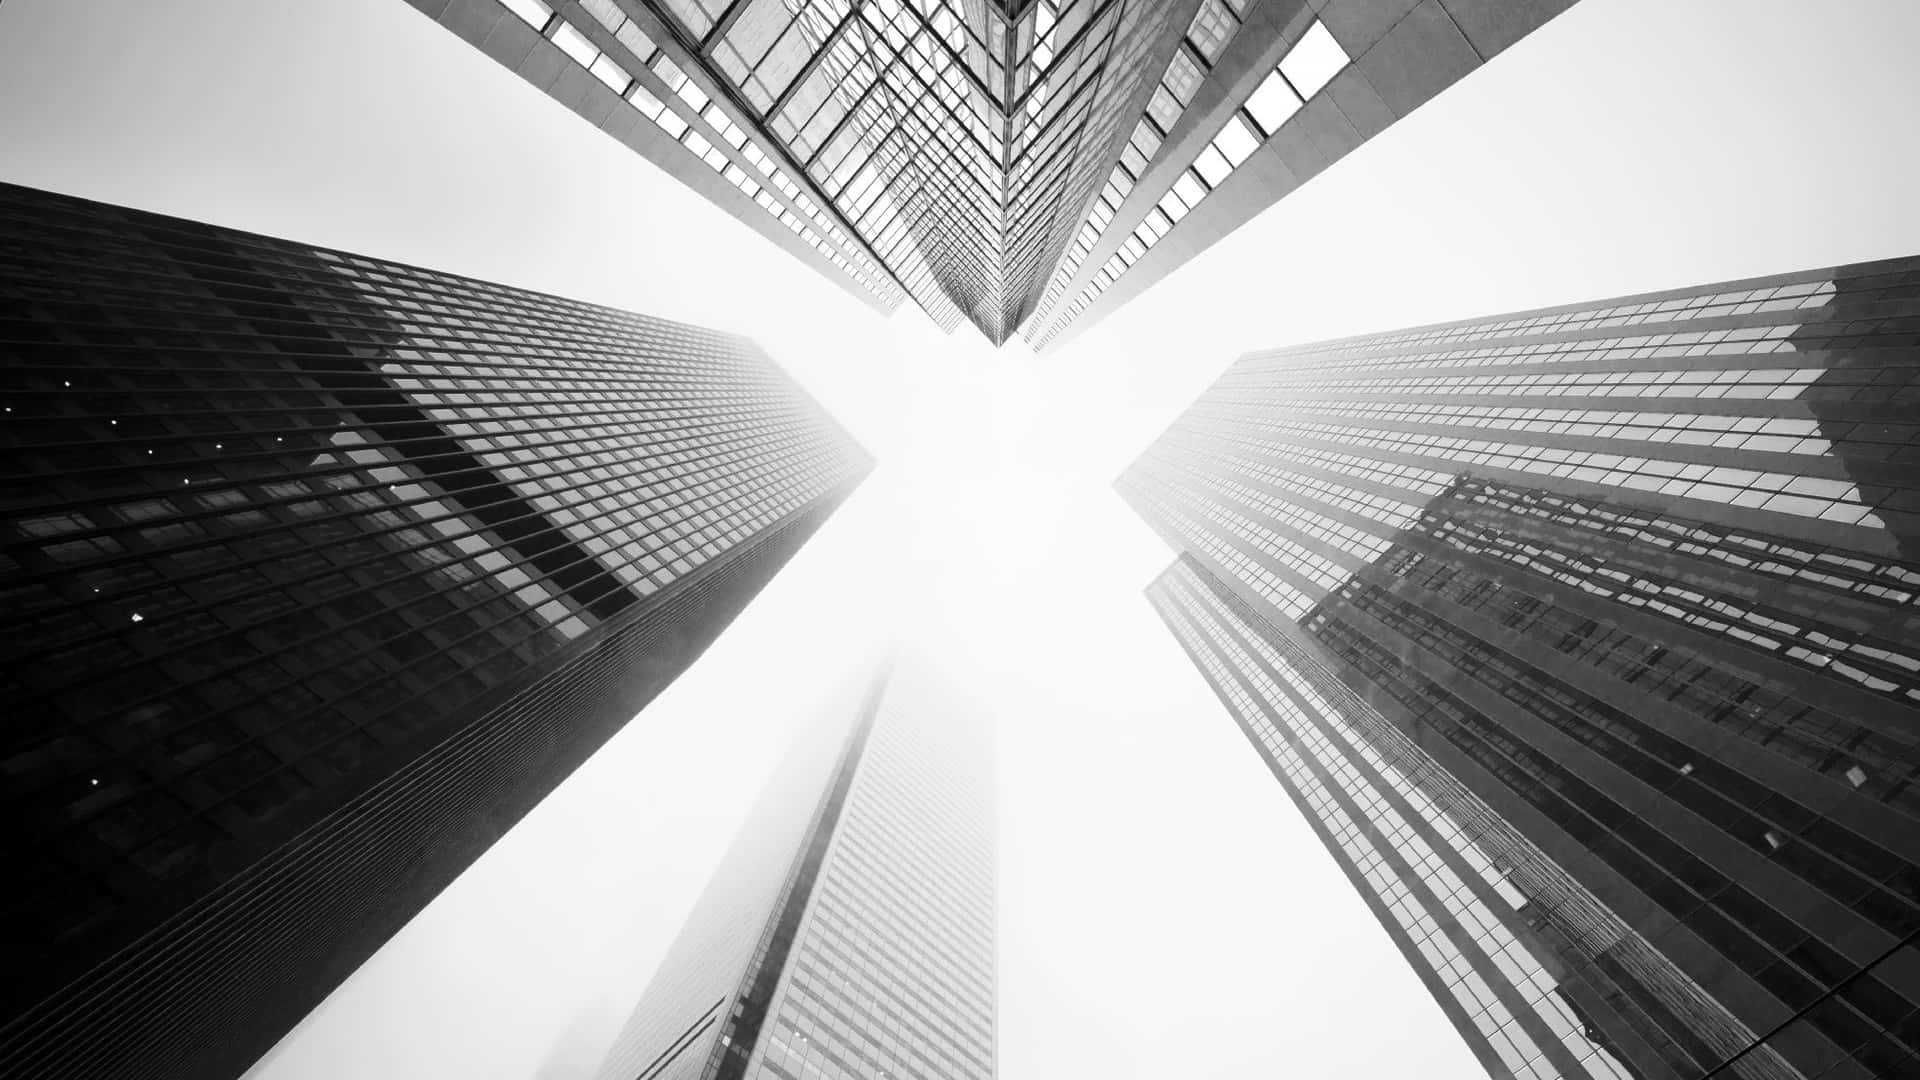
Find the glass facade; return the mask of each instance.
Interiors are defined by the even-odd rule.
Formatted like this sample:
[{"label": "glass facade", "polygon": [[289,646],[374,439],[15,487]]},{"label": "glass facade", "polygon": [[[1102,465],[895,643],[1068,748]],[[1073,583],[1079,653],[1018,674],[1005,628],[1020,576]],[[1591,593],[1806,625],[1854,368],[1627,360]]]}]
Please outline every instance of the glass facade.
[{"label": "glass facade", "polygon": [[887,311],[909,295],[945,330],[968,319],[997,346],[1018,330],[1038,349],[1069,337],[1569,5],[1573,0],[1392,0],[759,0],[407,0],[417,8]]},{"label": "glass facade", "polygon": [[991,750],[981,718],[943,696],[924,694],[910,667],[878,678],[830,769],[802,751],[792,756],[734,844],[598,1073],[598,1080],[991,1080],[996,1070],[994,890]]},{"label": "glass facade", "polygon": [[[889,310],[909,295],[945,330],[970,320],[997,345],[1031,312],[1130,122],[1144,105],[1145,71],[1162,63],[1195,0],[1040,0],[1017,4],[976,0],[493,0],[408,0],[768,235],[793,234],[803,247]],[[703,161],[716,177],[686,166]]]},{"label": "glass facade", "polygon": [[1206,0],[1198,6],[1098,196],[1085,213],[1022,335],[1039,352],[1062,344],[1566,8],[1573,0],[1516,3],[1500,0]]},{"label": "glass facade", "polygon": [[[1896,1077],[1920,1068],[1920,796],[1920,624],[1915,524],[1920,523],[1920,426],[1913,412],[1920,259],[1900,259],[1251,354],[1238,362],[1121,478],[1121,492],[1184,556],[1153,596],[1212,682],[1267,701],[1280,694],[1246,670],[1290,686],[1283,663],[1337,688],[1308,710],[1314,724],[1373,726],[1375,749],[1403,737],[1584,897],[1669,970],[1666,977],[1587,975],[1599,999],[1660,1003],[1608,1014],[1569,997],[1618,1065],[1643,1076]],[[1535,1075],[1578,1075],[1533,1031]],[[1433,884],[1412,860],[1385,875],[1416,890]],[[1335,773],[1333,786],[1366,807],[1356,783]],[[1288,643],[1269,657],[1247,636]],[[1558,928],[1552,953],[1583,937]],[[1486,1033],[1454,1016],[1470,1043]],[[1205,637],[1231,627],[1237,647]]]},{"label": "glass facade", "polygon": [[[5,625],[5,819],[16,884],[7,894],[9,973],[0,1063],[41,1077],[239,1073],[503,831],[688,664],[871,467],[867,456],[751,343],[734,336],[378,260],[10,186],[0,186],[0,350],[4,355],[0,618]],[[167,971],[165,993],[142,989],[156,967]]]}]

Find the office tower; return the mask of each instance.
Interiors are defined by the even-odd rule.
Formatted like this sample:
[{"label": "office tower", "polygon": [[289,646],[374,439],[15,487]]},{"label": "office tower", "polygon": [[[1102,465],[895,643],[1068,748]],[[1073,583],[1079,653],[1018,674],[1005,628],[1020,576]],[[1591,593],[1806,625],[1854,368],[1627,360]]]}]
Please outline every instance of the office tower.
[{"label": "office tower", "polygon": [[966,318],[997,346],[1018,330],[1038,349],[1062,343],[1573,3],[1569,0],[882,0],[407,0],[415,7],[884,312],[909,296],[946,331]]},{"label": "office tower", "polygon": [[4,439],[0,614],[8,935],[0,1075],[216,1077],[240,1073],[703,651],[870,468],[863,451],[746,339],[370,258],[5,185],[0,188],[0,439]]},{"label": "office tower", "polygon": [[1920,259],[1899,259],[1408,330],[1244,356],[1121,478],[1121,492],[1183,555],[1149,594],[1493,1075],[1819,1078],[1913,1076],[1920,1042],[1920,789],[1919,400]]},{"label": "office tower", "polygon": [[819,1076],[992,1080],[996,1070],[995,945],[991,739],[982,716],[915,664],[904,663],[875,679],[861,707],[810,733],[786,758],[709,883],[597,1074],[598,1080],[791,1080]]}]

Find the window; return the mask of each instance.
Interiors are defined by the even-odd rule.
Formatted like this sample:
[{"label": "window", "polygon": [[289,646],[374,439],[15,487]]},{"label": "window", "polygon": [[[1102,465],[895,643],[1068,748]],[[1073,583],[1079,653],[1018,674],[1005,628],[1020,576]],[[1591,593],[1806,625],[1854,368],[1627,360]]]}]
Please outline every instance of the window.
[{"label": "window", "polygon": [[1176,53],[1169,65],[1164,80],[1164,85],[1182,105],[1190,101],[1201,77],[1200,67],[1182,50]]},{"label": "window", "polygon": [[666,85],[670,91],[678,91],[679,87],[686,81],[686,76],[670,57],[663,54],[655,61],[653,66],[654,72]]},{"label": "window", "polygon": [[1304,99],[1310,98],[1326,85],[1349,61],[1347,54],[1321,22],[1316,21],[1281,61],[1278,68]]},{"label": "window", "polygon": [[627,20],[612,0],[581,0],[582,6],[610,31],[615,31]]},{"label": "window", "polygon": [[617,93],[623,93],[632,79],[627,72],[603,53],[594,60],[589,70],[606,85]]},{"label": "window", "polygon": [[1273,135],[1299,108],[1301,103],[1299,98],[1278,71],[1269,74],[1258,89],[1249,97],[1244,107],[1265,132]]},{"label": "window", "polygon": [[1193,172],[1190,170],[1183,173],[1181,177],[1175,184],[1172,190],[1189,208],[1195,205],[1206,195],[1206,190]]},{"label": "window", "polygon": [[1145,159],[1150,160],[1156,154],[1161,142],[1161,138],[1148,121],[1143,119],[1137,126],[1130,140],[1131,145],[1138,149]]},{"label": "window", "polygon": [[1157,87],[1148,107],[1148,114],[1162,131],[1171,131],[1184,108],[1163,85]]},{"label": "window", "polygon": [[1228,120],[1211,144],[1220,151],[1230,165],[1237,167],[1258,147],[1259,141],[1239,116],[1235,115]]},{"label": "window", "polygon": [[1193,168],[1206,182],[1211,187],[1221,183],[1231,171],[1232,167],[1215,147],[1209,146],[1194,162]]},{"label": "window", "polygon": [[543,29],[552,14],[552,9],[541,0],[501,0],[504,6],[537,30]]},{"label": "window", "polygon": [[582,66],[590,66],[598,55],[598,49],[582,34],[570,24],[561,23],[552,37],[553,43]]},{"label": "window", "polygon": [[706,94],[696,85],[691,80],[683,80],[677,89],[678,93],[696,113],[703,109],[709,100]]},{"label": "window", "polygon": [[642,85],[636,83],[633,87],[629,98],[638,110],[650,119],[658,120],[664,111],[664,105]]},{"label": "window", "polygon": [[1218,0],[1203,0],[1188,31],[1188,36],[1195,48],[1210,64],[1216,61],[1225,44],[1238,29],[1238,19]]}]

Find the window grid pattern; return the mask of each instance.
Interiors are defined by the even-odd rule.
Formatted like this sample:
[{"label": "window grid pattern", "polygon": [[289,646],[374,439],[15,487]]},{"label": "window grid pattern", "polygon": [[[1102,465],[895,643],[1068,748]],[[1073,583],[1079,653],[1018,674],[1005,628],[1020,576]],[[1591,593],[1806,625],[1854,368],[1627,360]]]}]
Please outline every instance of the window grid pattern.
[{"label": "window grid pattern", "polygon": [[[1890,934],[1904,934],[1920,926],[1920,867],[1838,823],[1822,822],[1819,814],[1786,795],[1771,793],[1735,769],[1702,759],[1699,749],[1619,710],[1598,695],[1576,690],[1492,644],[1493,635],[1511,648],[1522,631],[1562,632],[1582,626],[1578,619],[1555,623],[1524,610],[1519,618],[1507,613],[1507,590],[1467,569],[1450,567],[1438,574],[1426,573],[1423,561],[1403,560],[1382,570],[1418,587],[1406,590],[1407,597],[1451,602],[1468,611],[1500,611],[1506,616],[1499,630],[1482,626],[1480,637],[1458,626],[1440,625],[1453,612],[1440,602],[1414,607],[1415,598],[1387,602],[1375,586],[1363,585],[1353,590],[1354,607],[1410,629],[1409,636],[1427,634],[1460,642],[1458,656],[1493,655],[1490,680],[1516,676],[1530,684],[1525,690],[1502,685],[1502,695],[1545,719],[1548,724],[1593,748],[1598,754],[1706,818],[1757,851],[1771,855],[1810,884],[1829,893]],[[1787,853],[1786,839],[1811,828],[1823,841],[1817,849],[1799,845]]]},{"label": "window grid pattern", "polygon": [[539,0],[522,0],[504,5],[559,48],[563,54],[598,79],[655,127],[677,142],[889,308],[899,303],[903,294],[860,245],[733,122],[717,102],[712,102],[653,40],[611,0],[581,0],[581,5],[613,39],[614,52],[603,51],[593,38]]},{"label": "window grid pattern", "polygon": [[1300,369],[1340,365],[1352,359],[1399,355],[1405,350],[1504,339],[1520,339],[1562,334],[1585,334],[1587,340],[1632,339],[1616,334],[1597,334],[1593,331],[1815,309],[1830,305],[1838,289],[1832,278],[1813,277],[1771,285],[1626,301],[1605,306],[1579,306],[1565,310],[1531,313],[1510,318],[1444,325],[1295,348],[1285,351],[1287,367]]},{"label": "window grid pattern", "polygon": [[1260,557],[1274,581],[1286,583],[1286,590],[1275,589],[1270,597],[1291,619],[1339,587],[1349,576],[1383,554],[1391,545],[1390,535],[1398,528],[1375,516],[1346,517],[1337,503],[1327,500],[1324,492],[1300,488],[1259,490],[1222,478],[1205,467],[1145,469],[1175,506],[1214,529],[1223,529],[1235,543],[1206,549],[1208,557],[1227,555],[1229,564],[1247,556]]},{"label": "window grid pattern", "polygon": [[1081,291],[1067,300],[1066,290],[1076,278],[1088,254],[1099,245],[1129,192],[1146,175],[1165,139],[1191,99],[1194,88],[1233,35],[1251,2],[1238,3],[1233,10],[1215,0],[1208,0],[1197,13],[1183,52],[1174,60],[1099,201],[1051,281],[1041,305],[1022,334],[1037,349],[1045,348],[1101,294],[1122,276],[1298,112],[1350,60],[1322,23],[1316,20],[1240,106],[1228,115],[1214,136],[1173,181]]},{"label": "window grid pattern", "polygon": [[[1754,570],[1720,573],[1722,545],[1685,545],[1706,564],[1691,566],[1648,554],[1661,549],[1657,540],[1626,549],[1595,545],[1578,533],[1585,522],[1562,509],[1536,524],[1506,510],[1515,504],[1554,505],[1553,496],[1468,481],[1456,495],[1440,502],[1379,568],[1471,610],[1487,610],[1507,631],[1532,634],[1535,641],[1818,772],[1920,818],[1920,733],[1869,714],[1823,703],[1825,681],[1806,687],[1740,664],[1724,653],[1706,654],[1674,637],[1622,625],[1616,618],[1595,618],[1556,600],[1553,581],[1609,601],[1594,611],[1628,609],[1770,654],[1778,663],[1885,696],[1896,707],[1920,704],[1913,682],[1920,665],[1909,644],[1884,636],[1909,622],[1898,605],[1844,601],[1809,578],[1781,575],[1765,593],[1754,590]],[[1527,574],[1504,578],[1458,560],[1457,551],[1527,570]],[[1659,533],[1706,532],[1688,523],[1651,519]],[[1814,623],[1842,611],[1868,634],[1834,622]],[[1802,613],[1791,623],[1777,602],[1789,598]],[[1895,580],[1913,580],[1917,568],[1894,566]]]},{"label": "window grid pattern", "polygon": [[1390,502],[1419,507],[1426,497],[1442,494],[1453,486],[1455,477],[1452,473],[1398,463],[1362,455],[1259,438],[1226,428],[1201,435],[1194,425],[1171,428],[1157,444],[1167,456],[1182,455],[1193,462],[1204,462],[1214,455],[1238,461],[1253,460],[1275,470],[1288,468],[1325,477],[1387,495]]},{"label": "window grid pattern", "polygon": [[[1348,866],[1391,914],[1430,972],[1447,987],[1483,1042],[1515,1078],[1590,1077],[1621,1080],[1633,1075],[1582,1034],[1583,1024],[1557,993],[1559,983],[1508,926],[1512,909],[1525,902],[1459,829],[1382,758],[1364,755],[1329,703],[1304,676],[1255,634],[1244,630],[1220,600],[1182,566],[1156,584],[1155,605],[1216,690],[1231,702],[1251,738],[1276,767],[1295,800],[1321,823],[1330,853]],[[1496,886],[1506,886],[1507,911],[1488,901]],[[1418,829],[1404,816],[1417,806],[1426,811]],[[1436,850],[1429,838],[1450,840],[1453,850]],[[1461,874],[1476,871],[1482,880],[1471,885]],[[1537,1039],[1557,1041],[1550,1052]]]},{"label": "window grid pattern", "polygon": [[[1795,918],[1773,906],[1726,869],[1726,854],[1710,860],[1677,835],[1602,790],[1603,781],[1579,756],[1547,748],[1554,744],[1492,717],[1478,701],[1504,699],[1634,774],[1681,805],[1736,833],[1752,850],[1863,906],[1857,917],[1891,926],[1890,935],[1905,935],[1917,927],[1910,869],[1889,862],[1879,883],[1824,868],[1840,854],[1886,861],[1870,842],[1857,849],[1832,823],[1750,783],[1740,795],[1728,794],[1740,781],[1734,771],[1663,739],[1625,714],[1590,699],[1376,584],[1355,580],[1336,601],[1324,605],[1302,624],[1368,683],[1389,695],[1549,815],[1561,827],[1791,1009],[1810,1004],[1838,986],[1831,1008],[1811,1020],[1833,1043],[1872,1069],[1894,1071],[1913,1060],[1913,1002],[1861,969]],[[1404,651],[1409,644],[1456,676],[1444,689]],[[1874,901],[1888,885],[1900,889],[1904,874],[1906,897]],[[1484,680],[1493,698],[1469,689],[1468,681]]]},{"label": "window grid pattern", "polygon": [[[1823,373],[1818,365],[1770,370],[1706,368],[1668,362],[1640,369],[1618,363],[1660,356],[1665,361],[1690,355],[1689,344],[1709,341],[1719,351],[1751,354],[1792,350],[1793,325],[1683,335],[1690,340],[1656,346],[1615,346],[1610,342],[1580,342],[1534,348],[1518,346],[1476,351],[1476,362],[1498,363],[1502,374],[1464,375],[1398,371],[1400,357],[1375,365],[1377,372],[1344,372],[1332,379],[1309,370],[1269,369],[1242,363],[1221,378],[1222,384],[1249,395],[1285,388],[1304,397],[1366,395],[1574,397],[1653,397],[1793,399]],[[1564,371],[1537,365],[1613,361],[1610,366],[1597,370]],[[1416,358],[1415,367],[1459,367],[1462,363],[1423,364]]]},{"label": "window grid pattern", "polygon": [[[1641,454],[1574,449],[1511,440],[1457,437],[1390,430],[1386,427],[1304,422],[1253,422],[1246,426],[1268,436],[1367,450],[1424,465],[1509,475],[1516,479],[1555,477],[1608,487],[1626,488],[1710,503],[1720,503],[1879,529],[1885,525],[1858,485],[1834,478],[1651,457]],[[1645,448],[1646,444],[1621,441],[1617,448]]]},{"label": "window grid pattern", "polygon": [[[1411,733],[1431,729],[1483,798],[1514,810],[1541,845],[1598,857],[1570,864],[1646,941],[1623,953],[1562,927],[1615,986],[1644,985],[1643,1019],[1670,1036],[1676,1075],[1693,1075],[1739,1053],[1733,1076],[1771,1061],[1751,1038],[1806,1005],[1794,1042],[1770,1042],[1783,1067],[1819,1074],[1840,1060],[1892,1075],[1913,1064],[1916,1002],[1897,946],[1920,922],[1914,783],[1919,766],[1915,586],[1920,574],[1920,425],[1914,425],[1920,260],[1899,259],[1245,356],[1121,477],[1119,490],[1196,568],[1236,583],[1233,598],[1311,634],[1339,660],[1339,675]],[[1701,1037],[1700,1001],[1664,989],[1655,960],[1683,970],[1747,1035]],[[1346,546],[1325,519],[1380,538],[1371,555]],[[1331,558],[1344,576],[1334,587],[1313,579]],[[1270,534],[1307,552],[1260,550]],[[1870,962],[1887,977],[1846,980]]]},{"label": "window grid pattern", "polygon": [[1369,519],[1369,529],[1395,531],[1411,525],[1419,517],[1421,506],[1405,499],[1381,494],[1299,469],[1282,467],[1270,459],[1250,456],[1223,449],[1214,461],[1219,471],[1252,480],[1256,486],[1281,498],[1303,505],[1317,505]]},{"label": "window grid pattern", "polygon": [[[1744,582],[1721,591],[1701,587],[1701,577],[1681,581],[1650,561],[1637,559],[1635,547],[1616,550],[1571,541],[1562,530],[1532,529],[1504,513],[1511,498],[1526,500],[1537,514],[1541,502],[1560,504],[1542,516],[1560,526],[1570,525],[1567,502],[1537,493],[1493,493],[1485,483],[1457,491],[1455,498],[1495,509],[1489,514],[1464,513],[1444,523],[1431,517],[1423,525],[1448,546],[1503,560],[1607,598],[1718,635],[1724,635],[1904,702],[1920,704],[1920,656],[1912,645],[1886,637],[1889,628],[1899,626],[1898,616],[1874,603],[1849,605],[1863,614],[1864,631],[1819,620],[1811,611],[1831,615],[1842,601],[1821,591],[1820,599],[1794,612],[1781,604],[1779,594],[1755,595]],[[1849,590],[1906,603],[1913,598],[1912,584],[1920,572],[1911,566],[1882,561],[1871,578],[1855,570],[1845,578],[1821,575]],[[1673,533],[1705,531],[1658,519],[1650,521],[1671,550]],[[1780,574],[1781,587],[1804,589],[1819,580],[1813,573]],[[1720,559],[1721,548],[1687,543],[1683,548]],[[1790,541],[1771,544],[1799,556]],[[1766,539],[1750,536],[1740,538],[1757,546]],[[1760,572],[1749,564],[1743,574]]]},{"label": "window grid pattern", "polygon": [[746,1066],[745,1080],[992,1080],[996,1065],[991,766],[977,738],[954,727],[952,718],[888,702],[861,760],[785,971],[768,1010],[769,1021]]},{"label": "window grid pattern", "polygon": [[[1646,385],[1637,396],[1660,396],[1658,386],[1680,380],[1703,382],[1690,374],[1699,366],[1695,358],[1729,355],[1789,354],[1820,347],[1799,334],[1801,323],[1785,323],[1624,336],[1548,340],[1518,339],[1519,343],[1410,353],[1383,352],[1356,359],[1324,360],[1309,356],[1298,360],[1260,353],[1244,356],[1224,378],[1261,383],[1280,378],[1308,390],[1343,379],[1418,378],[1433,370],[1496,366],[1504,373],[1485,384],[1490,392],[1502,392],[1505,387],[1526,385],[1528,395],[1553,394],[1555,387],[1594,387],[1583,392],[1596,397],[1611,392],[1598,387],[1634,383]],[[1522,379],[1587,364],[1606,375],[1597,380],[1565,375],[1522,383]],[[1453,375],[1435,386],[1471,387],[1481,384],[1465,375]],[[1717,396],[1708,385],[1695,388],[1703,396]],[[1635,364],[1633,361],[1659,360],[1659,364]]]},{"label": "window grid pattern", "polygon": [[1128,474],[1121,492],[1173,546],[1190,552],[1244,582],[1289,618],[1303,617],[1317,599],[1338,586],[1351,570],[1287,538],[1280,530],[1227,509],[1220,501],[1208,502],[1154,472],[1143,470]]},{"label": "window grid pattern", "polygon": [[[1502,926],[1513,926],[1528,957],[1512,956],[1499,969],[1513,985],[1545,989],[1557,981],[1564,1002],[1579,1007],[1582,1028],[1608,1034],[1608,1053],[1622,1053],[1623,1035],[1632,1032],[1642,1075],[1689,1077],[1754,1045],[1754,1035],[1551,860],[1285,633],[1279,631],[1186,556],[1179,560],[1148,588],[1148,598],[1222,697],[1249,668],[1244,655],[1232,660],[1197,634],[1179,632],[1178,620],[1205,627],[1211,639],[1227,638],[1260,658],[1256,667],[1282,678],[1360,774],[1371,779],[1452,865],[1457,878],[1470,883]],[[1759,1080],[1787,1080],[1801,1075],[1764,1049],[1731,1069],[1728,1075]],[[1398,942],[1411,963],[1439,971],[1444,957]],[[1272,758],[1272,727],[1242,724],[1255,746]],[[1550,951],[1549,970],[1560,973],[1542,981],[1529,961]],[[1336,860],[1351,866],[1345,849],[1326,832],[1320,836]],[[1312,822],[1316,813],[1297,794],[1291,773],[1282,780]],[[1261,705],[1287,711],[1288,703],[1263,695]],[[1485,1030],[1461,1031],[1472,1044]],[[1378,892],[1371,878],[1357,887]]]},{"label": "window grid pattern", "polygon": [[1118,122],[1111,114],[1135,84],[1138,52],[1157,38],[1153,26],[1165,17],[1158,5],[1102,0],[1038,0],[1010,18],[1003,6],[946,0],[802,0],[746,0],[734,5],[650,1],[645,4],[671,29],[679,47],[726,88],[747,120],[798,170],[911,296],[945,329],[969,318],[996,344],[1009,335],[1063,243],[1059,221],[1090,186]]},{"label": "window grid pattern", "polygon": [[[1899,280],[1850,283],[1843,304],[1831,274],[1773,285],[1493,322],[1531,333],[1547,328],[1562,341],[1504,340],[1458,327],[1443,328],[1450,340],[1476,340],[1471,356],[1423,355],[1404,371],[1393,370],[1405,350],[1427,348],[1440,333],[1386,335],[1377,350],[1368,343],[1249,355],[1203,396],[1173,429],[1314,449],[1366,449],[1383,460],[1552,477],[1880,529],[1914,503],[1911,487],[1852,483],[1850,458],[1897,459],[1916,425],[1891,422],[1875,401],[1899,400],[1914,365],[1894,351],[1870,350],[1844,366],[1830,363],[1838,345],[1898,344],[1904,323],[1887,311],[1913,289]],[[1434,400],[1453,393],[1478,399],[1497,391],[1561,399],[1553,409],[1444,404]],[[1655,324],[1653,317],[1718,318],[1742,319],[1745,326],[1692,330]],[[1651,362],[1712,353],[1715,361],[1651,371]],[[1789,368],[1772,358],[1783,349],[1806,359]],[[1648,333],[1624,339],[1616,331],[1626,321]],[[1501,438],[1454,435],[1492,426]],[[1583,370],[1556,366],[1568,356],[1581,357]],[[1656,408],[1622,409],[1636,400],[1658,401]],[[1728,358],[1750,356],[1751,366],[1734,366]],[[1806,459],[1789,468],[1780,454]],[[1514,373],[1483,370],[1498,363]]]},{"label": "window grid pattern", "polygon": [[884,670],[870,684],[858,708],[802,722],[697,902],[593,1076],[601,1080],[738,1080],[763,1029],[768,1001],[793,948],[801,916],[818,883],[821,862],[845,810],[853,771],[867,744],[890,677]]},{"label": "window grid pattern", "polygon": [[41,853],[32,883],[10,895],[9,916],[48,941],[80,931],[295,827],[323,800],[491,694],[507,691],[550,655],[843,490],[869,467],[865,455],[745,339],[425,270],[12,189],[0,190],[0,293],[10,338],[1,440],[10,462],[0,540],[0,606],[8,647],[6,800],[21,843]]},{"label": "window grid pattern", "polygon": [[[1826,456],[1832,452],[1832,443],[1819,436],[1820,423],[1808,417],[1714,416],[1683,412],[1646,412],[1426,404],[1400,402],[1325,404],[1303,401],[1290,410],[1300,415],[1351,421],[1460,428],[1479,428],[1497,432],[1524,432],[1651,443],[1666,442],[1772,452]],[[1766,387],[1728,389],[1756,394],[1770,394]]]},{"label": "window grid pattern", "polygon": [[[1033,320],[1044,322],[1132,188],[1187,108],[1211,64],[1239,28],[1241,15],[1257,0],[1240,0],[1231,6],[1208,0],[1196,12],[1181,48],[1177,50],[1149,101],[1146,114],[1140,118],[1107,183],[1050,280]],[[1183,177],[1187,195],[1198,197],[1191,181]]]}]

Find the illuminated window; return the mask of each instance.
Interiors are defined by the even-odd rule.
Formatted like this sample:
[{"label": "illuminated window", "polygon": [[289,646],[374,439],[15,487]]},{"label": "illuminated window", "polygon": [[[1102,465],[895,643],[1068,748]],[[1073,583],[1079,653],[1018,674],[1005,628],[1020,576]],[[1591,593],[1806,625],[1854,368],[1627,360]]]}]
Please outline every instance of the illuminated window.
[{"label": "illuminated window", "polygon": [[543,29],[552,14],[552,9],[541,0],[501,0],[504,6],[537,30]]},{"label": "illuminated window", "polygon": [[1216,148],[1209,146],[1195,161],[1192,168],[1203,178],[1210,187],[1218,186],[1232,171],[1232,166]]},{"label": "illuminated window", "polygon": [[1247,158],[1257,148],[1259,141],[1236,114],[1228,120],[1211,144],[1222,154],[1230,165],[1237,166]]},{"label": "illuminated window", "polygon": [[1243,107],[1268,134],[1274,133],[1300,108],[1301,102],[1298,96],[1277,70],[1270,74],[1249,98]]},{"label": "illuminated window", "polygon": [[1207,192],[1191,170],[1183,173],[1180,179],[1175,184],[1173,190],[1185,203],[1189,207],[1196,205]]},{"label": "illuminated window", "polygon": [[1349,61],[1347,54],[1322,23],[1317,21],[1313,25],[1280,63],[1279,70],[1295,88],[1303,98],[1310,98],[1325,86]]},{"label": "illuminated window", "polygon": [[635,83],[628,98],[644,115],[653,120],[658,120],[665,110],[665,106],[642,85]]},{"label": "illuminated window", "polygon": [[558,27],[552,37],[553,42],[578,63],[584,66],[590,66],[598,55],[598,49],[582,34],[574,27],[563,22]]},{"label": "illuminated window", "polygon": [[1203,0],[1188,31],[1188,36],[1196,49],[1210,64],[1216,61],[1222,49],[1238,28],[1238,19],[1218,0]]}]

